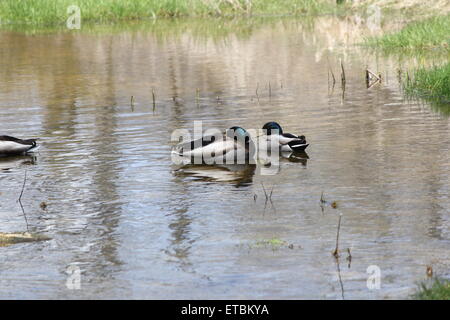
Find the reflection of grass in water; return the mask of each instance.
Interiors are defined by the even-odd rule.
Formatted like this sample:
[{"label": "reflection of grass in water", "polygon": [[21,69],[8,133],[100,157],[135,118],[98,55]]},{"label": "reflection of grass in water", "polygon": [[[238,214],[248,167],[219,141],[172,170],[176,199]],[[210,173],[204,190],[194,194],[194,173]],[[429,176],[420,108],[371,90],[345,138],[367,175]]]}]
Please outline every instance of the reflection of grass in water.
[{"label": "reflection of grass in water", "polygon": [[398,32],[387,34],[380,37],[374,37],[366,39],[366,44],[370,46],[382,48],[387,50],[392,49],[408,49],[412,50],[431,49],[439,49],[450,50],[450,38],[449,34],[450,26],[450,15],[429,18],[425,20],[410,23]]},{"label": "reflection of grass in water", "polygon": [[314,29],[314,16],[305,16],[302,20],[290,17],[265,17],[237,18],[182,18],[172,19],[168,18],[152,20],[129,21],[107,24],[83,23],[81,30],[58,29],[52,26],[20,25],[5,25],[1,29],[16,31],[31,35],[38,34],[52,34],[56,32],[78,33],[89,34],[111,34],[141,32],[154,34],[157,38],[162,40],[166,38],[180,37],[186,34],[190,34],[197,39],[220,39],[232,35],[236,36],[243,39],[249,38],[255,31],[262,27],[275,27],[276,24],[282,24],[284,29],[295,28],[302,28],[312,33]]},{"label": "reflection of grass in water", "polygon": [[430,286],[425,283],[420,284],[418,291],[413,295],[412,299],[429,300],[450,300],[450,281],[444,280],[435,279]]},{"label": "reflection of grass in water", "polygon": [[410,96],[423,98],[431,103],[432,107],[446,115],[450,115],[450,62],[442,66],[435,66],[429,69],[425,68],[421,68],[415,71],[411,79],[406,79],[404,82],[405,93]]},{"label": "reflection of grass in water", "polygon": [[71,4],[80,7],[82,22],[110,22],[122,20],[130,20],[160,17],[203,16],[231,16],[255,14],[287,14],[291,15],[302,14],[313,14],[330,12],[333,7],[329,1],[321,0],[254,0],[250,1],[242,0],[122,0],[38,0],[1,0],[0,5],[0,19],[3,23],[45,25],[64,25],[68,16],[67,9]]}]

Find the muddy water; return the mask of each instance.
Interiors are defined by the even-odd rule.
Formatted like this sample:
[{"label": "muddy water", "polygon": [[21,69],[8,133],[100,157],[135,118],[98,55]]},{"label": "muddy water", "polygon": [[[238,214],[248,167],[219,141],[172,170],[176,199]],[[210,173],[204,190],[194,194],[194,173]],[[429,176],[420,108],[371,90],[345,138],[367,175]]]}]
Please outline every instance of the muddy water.
[{"label": "muddy water", "polygon": [[[0,31],[0,111],[1,133],[21,137],[38,137],[41,146],[35,156],[0,160],[0,232],[26,231],[27,227],[17,200],[27,171],[27,179],[22,199],[29,230],[51,236],[51,241],[18,244],[0,248],[0,298],[219,298],[345,299],[406,298],[416,287],[416,283],[426,278],[426,265],[432,265],[435,273],[447,277],[450,263],[450,119],[426,104],[404,100],[398,81],[398,69],[414,63],[417,59],[371,53],[351,44],[365,29],[353,20],[328,17],[310,21],[287,20],[254,24],[249,22],[203,23],[160,22],[163,26],[139,24],[124,31],[102,27],[85,31],[29,34],[11,31]],[[288,132],[305,134],[310,143],[305,156],[283,158],[276,174],[267,175],[261,166],[240,168],[232,171],[209,167],[179,168],[170,162],[171,132],[177,128],[193,129],[193,120],[203,120],[203,128],[239,126],[258,129],[269,120],[278,121]],[[343,61],[346,74],[346,89],[343,95],[339,82],[331,89],[328,65],[340,79],[339,60]],[[383,84],[367,89],[363,78],[365,67],[383,74]],[[368,266],[380,267],[380,289],[368,290]],[[338,263],[333,256],[339,214],[342,218],[339,244],[342,253]],[[70,290],[74,278],[66,273],[80,269],[80,290]],[[327,202],[337,201],[339,207],[319,206],[322,191]],[[266,202],[262,185],[273,192],[271,201]],[[152,87],[156,96],[156,108],[152,103]],[[347,247],[353,256],[349,265]]]}]

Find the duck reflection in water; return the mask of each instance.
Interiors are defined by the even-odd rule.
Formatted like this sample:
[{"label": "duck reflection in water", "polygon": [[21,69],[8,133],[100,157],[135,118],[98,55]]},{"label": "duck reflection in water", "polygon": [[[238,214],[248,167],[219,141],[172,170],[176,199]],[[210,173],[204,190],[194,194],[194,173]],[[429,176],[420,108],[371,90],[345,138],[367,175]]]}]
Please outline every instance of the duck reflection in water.
[{"label": "duck reflection in water", "polygon": [[306,167],[309,157],[307,153],[303,151],[299,152],[290,152],[281,152],[274,155],[269,153],[264,157],[260,157],[259,160],[260,165],[261,163],[260,172],[261,175],[274,175],[280,173],[282,163],[291,162],[296,163],[300,163],[304,167]]},{"label": "duck reflection in water", "polygon": [[36,157],[32,155],[25,155],[21,156],[5,157],[0,157],[0,171],[5,171],[25,165],[32,165],[36,164]]},{"label": "duck reflection in water", "polygon": [[275,161],[265,160],[267,161],[259,166],[252,164],[217,164],[213,165],[188,163],[180,166],[174,170],[175,176],[187,177],[191,177],[198,181],[213,182],[230,182],[235,183],[237,187],[249,185],[253,182],[253,177],[256,172],[256,168],[259,167],[261,175],[271,175],[278,174],[280,170],[282,162],[289,162],[298,163],[305,167],[309,158],[308,154],[305,152],[281,152],[279,156],[280,161]]},{"label": "duck reflection in water", "polygon": [[290,162],[299,163],[306,167],[309,157],[307,153],[304,151],[300,151],[302,152],[282,152],[281,155],[283,159],[287,159]]},{"label": "duck reflection in water", "polygon": [[234,183],[236,187],[245,186],[252,183],[256,168],[256,165],[252,164],[229,164],[218,165],[192,164],[188,164],[174,170],[174,174],[177,176],[186,177],[191,177],[198,181],[213,182],[227,182]]}]

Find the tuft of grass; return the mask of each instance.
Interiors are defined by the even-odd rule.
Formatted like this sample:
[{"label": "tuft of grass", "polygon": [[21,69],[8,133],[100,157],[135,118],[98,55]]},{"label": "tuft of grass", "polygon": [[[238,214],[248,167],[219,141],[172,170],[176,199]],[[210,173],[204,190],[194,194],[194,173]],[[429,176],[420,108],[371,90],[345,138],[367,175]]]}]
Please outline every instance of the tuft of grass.
[{"label": "tuft of grass", "polygon": [[372,37],[365,40],[365,44],[373,47],[377,47],[388,50],[391,49],[419,49],[442,48],[446,50],[450,50],[450,38],[449,34],[450,26],[450,15],[433,17],[420,21],[413,22],[408,24],[404,28],[397,32],[386,34],[380,37]]},{"label": "tuft of grass", "polygon": [[413,299],[424,300],[450,300],[450,281],[444,280],[435,279],[430,286],[425,283],[421,283],[418,290],[412,297]]},{"label": "tuft of grass", "polygon": [[277,238],[273,238],[269,239],[264,239],[256,241],[254,247],[270,247],[273,249],[278,249],[285,246],[289,246],[290,245],[287,241]]},{"label": "tuft of grass", "polygon": [[280,1],[270,0],[141,0],[31,0],[0,0],[0,24],[28,24],[46,26],[64,25],[69,15],[67,11],[69,6],[75,5],[80,8],[82,22],[112,22],[122,20],[149,19],[160,17],[217,16],[260,15],[286,15],[327,13],[335,9],[333,2],[325,0],[286,0]]},{"label": "tuft of grass", "polygon": [[439,109],[445,114],[450,114],[450,61],[446,64],[441,66],[435,66],[431,68],[422,68],[415,70],[411,79],[406,79],[404,82],[404,88],[407,95],[415,97],[423,98],[439,106]]}]

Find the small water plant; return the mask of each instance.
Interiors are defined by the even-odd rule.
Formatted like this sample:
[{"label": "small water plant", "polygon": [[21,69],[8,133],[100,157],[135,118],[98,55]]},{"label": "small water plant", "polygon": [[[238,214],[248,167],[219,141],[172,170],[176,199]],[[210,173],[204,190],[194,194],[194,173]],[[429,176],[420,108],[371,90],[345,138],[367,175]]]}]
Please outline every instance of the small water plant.
[{"label": "small water plant", "polygon": [[405,91],[409,96],[425,98],[427,100],[439,105],[443,113],[450,114],[450,62],[440,66],[435,66],[431,68],[427,68],[423,67],[415,70],[411,78],[407,78],[404,82],[404,87]]},{"label": "small water plant", "polygon": [[413,299],[422,300],[450,300],[450,281],[444,279],[434,278],[431,283],[423,282],[419,285],[417,292],[412,296]]}]

